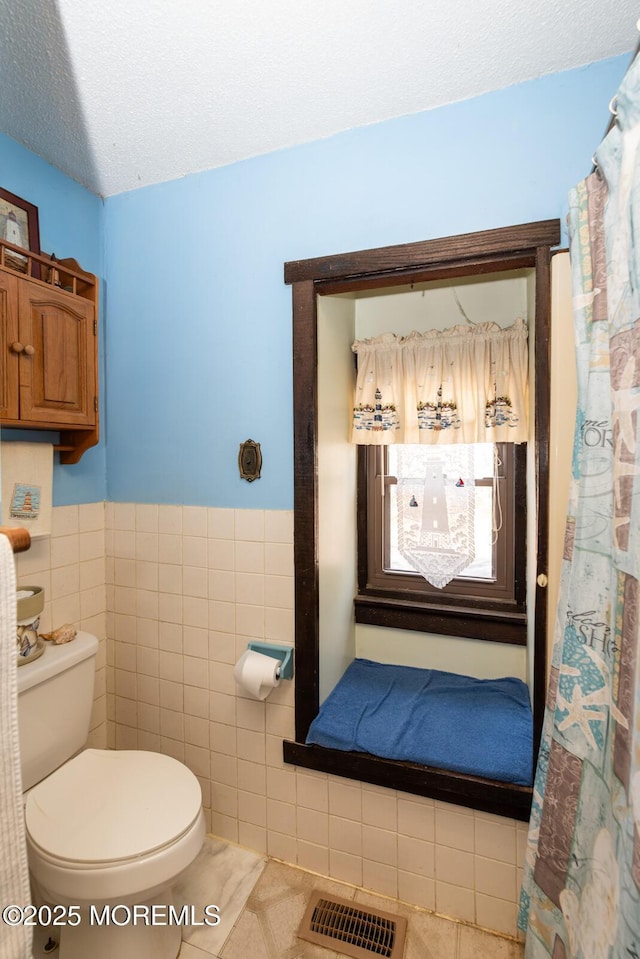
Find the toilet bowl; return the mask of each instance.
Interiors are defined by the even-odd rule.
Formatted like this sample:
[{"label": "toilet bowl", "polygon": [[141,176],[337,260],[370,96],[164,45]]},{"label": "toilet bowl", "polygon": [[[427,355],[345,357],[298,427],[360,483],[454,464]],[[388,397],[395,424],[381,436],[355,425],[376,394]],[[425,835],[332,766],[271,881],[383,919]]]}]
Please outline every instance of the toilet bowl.
[{"label": "toilet bowl", "polygon": [[[79,907],[80,922],[64,926],[61,937],[61,957],[103,959],[117,955],[118,959],[174,959],[180,947],[181,930],[179,924],[167,924],[167,909],[154,910],[150,907],[174,905],[170,889],[180,873],[192,862],[202,846],[205,830],[200,787],[196,777],[182,764],[168,756],[144,751],[107,751],[88,749],[62,766],[28,793],[24,812],[30,868],[44,900],[51,904]],[[132,905],[149,907],[130,918]]]},{"label": "toilet bowl", "polygon": [[34,900],[53,907],[59,922],[51,931],[59,943],[61,959],[176,959],[181,945],[181,913],[172,896],[172,885],[200,852],[205,830],[200,783],[185,765],[166,755],[145,751],[88,749],[77,753],[86,740],[90,716],[97,640],[81,632],[67,647],[48,647],[40,659],[18,671],[18,713],[25,807],[25,829]]}]

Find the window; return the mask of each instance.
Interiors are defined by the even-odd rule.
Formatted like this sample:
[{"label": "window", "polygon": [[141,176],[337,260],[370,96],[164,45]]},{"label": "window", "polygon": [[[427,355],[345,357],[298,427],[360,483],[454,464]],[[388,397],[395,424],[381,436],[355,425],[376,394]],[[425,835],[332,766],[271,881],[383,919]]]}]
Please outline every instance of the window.
[{"label": "window", "polygon": [[[345,526],[342,512],[320,524],[322,467],[327,458],[323,446],[323,422],[334,423],[335,382],[344,371],[336,369],[331,352],[323,364],[320,330],[328,324],[345,357],[353,340],[354,330],[349,310],[335,310],[331,321],[322,315],[324,300],[411,283],[523,269],[535,271],[534,389],[535,439],[529,451],[529,534],[529,627],[533,657],[535,748],[538,743],[544,715],[547,671],[547,591],[544,584],[548,555],[548,489],[550,377],[551,248],[560,242],[560,222],[553,220],[405,245],[289,262],[285,266],[285,282],[291,284],[293,302],[295,646],[295,739],[283,743],[283,759],[287,763],[528,821],[532,789],[452,773],[415,764],[305,744],[307,732],[320,707],[322,674],[342,659],[347,663],[353,656],[335,646],[353,621],[352,567],[356,536],[351,525]],[[363,452],[348,457],[348,482],[343,469],[328,474],[331,488],[354,500],[366,466]],[[515,447],[515,523],[522,520],[526,447]],[[462,635],[469,621],[468,608],[461,613],[440,607],[448,635]],[[394,608],[393,598],[362,597],[380,618]],[[496,639],[501,637],[490,608],[472,611],[476,620],[485,617]],[[321,594],[329,575],[342,593],[324,603]],[[524,618],[521,611],[498,616],[503,628],[514,632],[513,622]],[[326,562],[320,538],[328,526],[341,536],[327,536]],[[352,357],[347,357],[344,379],[352,380]],[[360,509],[357,519],[359,527],[367,514]],[[329,619],[329,644],[324,626]],[[337,446],[329,442],[328,449],[333,454]],[[424,604],[416,604],[424,618]]]},{"label": "window", "polygon": [[[526,444],[488,443],[444,446],[371,446],[359,448],[358,493],[358,593],[355,599],[356,622],[526,644],[525,578],[526,524]],[[446,585],[435,585],[441,572]],[[430,581],[417,570],[422,566],[427,571]]]}]

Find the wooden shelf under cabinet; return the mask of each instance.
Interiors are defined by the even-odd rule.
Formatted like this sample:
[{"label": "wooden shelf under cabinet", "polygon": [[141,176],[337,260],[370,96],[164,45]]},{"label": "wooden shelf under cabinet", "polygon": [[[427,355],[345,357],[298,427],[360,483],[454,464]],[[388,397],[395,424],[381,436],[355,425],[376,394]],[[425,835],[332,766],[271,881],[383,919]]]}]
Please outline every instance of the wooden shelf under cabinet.
[{"label": "wooden shelf under cabinet", "polygon": [[0,422],[3,427],[26,429],[53,430],[59,433],[59,442],[54,445],[63,464],[77,463],[87,449],[97,444],[99,437],[97,316],[98,306],[98,283],[95,276],[82,270],[76,260],[70,258],[61,260],[23,250],[0,239],[0,347],[3,359],[0,365]]}]

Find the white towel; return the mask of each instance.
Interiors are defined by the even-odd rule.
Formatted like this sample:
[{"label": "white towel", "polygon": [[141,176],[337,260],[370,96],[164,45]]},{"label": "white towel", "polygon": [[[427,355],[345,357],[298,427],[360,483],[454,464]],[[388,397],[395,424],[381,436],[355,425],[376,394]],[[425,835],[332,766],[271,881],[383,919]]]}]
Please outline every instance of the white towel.
[{"label": "white towel", "polygon": [[[13,551],[6,537],[0,534],[0,852],[0,910],[11,904],[23,908],[30,903],[30,890],[25,835],[18,730],[17,700],[16,623],[16,584]],[[32,929],[23,925],[11,926],[0,919],[0,959],[26,959],[31,956]]]}]

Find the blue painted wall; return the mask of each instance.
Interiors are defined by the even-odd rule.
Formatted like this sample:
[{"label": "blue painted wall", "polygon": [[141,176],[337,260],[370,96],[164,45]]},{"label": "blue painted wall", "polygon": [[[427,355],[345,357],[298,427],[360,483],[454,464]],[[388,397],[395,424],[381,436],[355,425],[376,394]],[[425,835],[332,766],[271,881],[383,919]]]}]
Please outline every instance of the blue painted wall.
[{"label": "blue painted wall", "polygon": [[[104,278],[103,249],[103,205],[102,200],[23,147],[0,133],[0,186],[38,206],[41,249],[60,258],[73,256],[84,269]],[[84,455],[79,464],[68,466],[55,465],[53,496],[54,506],[98,501],[106,498],[106,457],[104,434],[101,443]],[[2,430],[2,440],[38,438],[51,441],[51,434],[9,430]],[[101,348],[101,401],[104,406],[105,388],[104,351]],[[100,335],[102,341],[104,324],[102,321]]]},{"label": "blue painted wall", "polygon": [[[108,498],[117,501],[162,502],[245,508],[292,508],[292,446],[291,293],[283,283],[283,263],[288,260],[411,241],[566,215],[568,189],[590,171],[591,157],[607,125],[607,107],[630,60],[623,56],[428,112],[351,131],[321,141],[102,200],[0,134],[0,184],[39,206],[42,248],[59,256],[74,255],[86,268],[106,279],[101,316],[106,345],[101,354],[102,443],[73,467],[55,467],[54,502],[58,505]],[[249,437],[262,443],[264,477],[251,485],[238,478],[238,444]]]},{"label": "blue painted wall", "polygon": [[[424,113],[355,130],[330,138],[105,200],[106,269],[109,283],[107,335],[108,377],[108,496],[112,500],[194,504],[225,507],[292,508],[291,293],[283,283],[283,261],[467,232],[566,215],[568,189],[590,171],[592,155],[607,125],[609,104],[630,59],[620,57]],[[264,477],[250,485],[238,478],[237,446],[248,437],[262,443]]]}]

